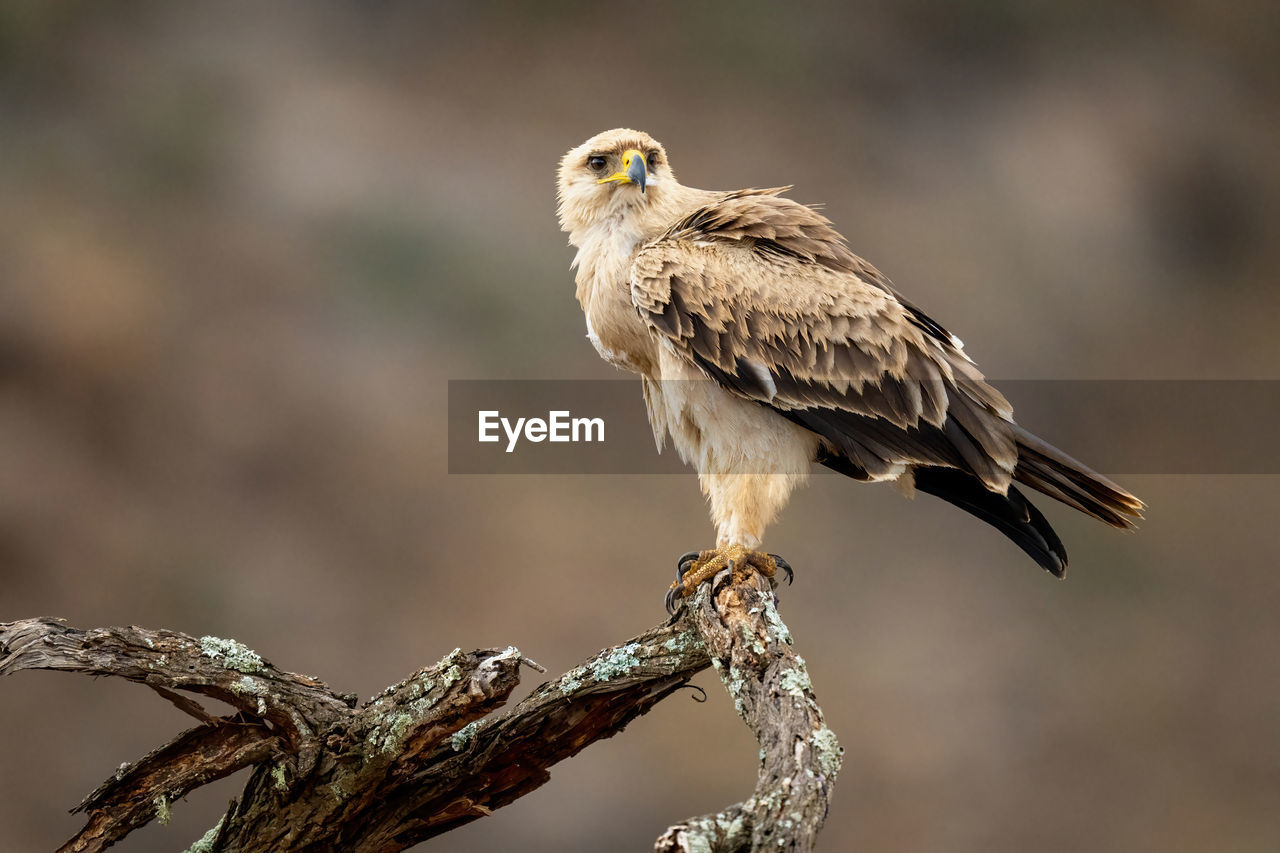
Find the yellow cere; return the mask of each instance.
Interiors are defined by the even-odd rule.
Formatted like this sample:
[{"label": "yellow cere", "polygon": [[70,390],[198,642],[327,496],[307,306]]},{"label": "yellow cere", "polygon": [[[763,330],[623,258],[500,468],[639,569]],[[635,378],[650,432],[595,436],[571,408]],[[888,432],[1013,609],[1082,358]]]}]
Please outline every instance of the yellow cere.
[{"label": "yellow cere", "polygon": [[643,153],[636,149],[629,149],[622,155],[622,170],[614,173],[604,178],[598,180],[597,183],[601,184],[609,182],[616,182],[631,183],[632,181],[627,173],[633,160],[638,157],[643,159]]}]

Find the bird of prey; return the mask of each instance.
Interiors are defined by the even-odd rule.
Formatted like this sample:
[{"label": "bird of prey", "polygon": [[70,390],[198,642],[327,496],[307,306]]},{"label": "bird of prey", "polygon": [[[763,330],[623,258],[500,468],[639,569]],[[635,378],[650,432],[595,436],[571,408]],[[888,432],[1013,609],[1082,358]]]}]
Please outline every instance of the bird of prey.
[{"label": "bird of prey", "polygon": [[844,237],[816,210],[782,196],[786,188],[706,191],[679,184],[662,145],[642,131],[615,129],[598,134],[564,155],[558,174],[558,221],[576,250],[576,295],[586,316],[588,338],[607,361],[641,375],[646,410],[660,451],[668,434],[682,459],[696,468],[717,530],[716,547],[681,557],[667,607],[724,568],[755,569],[768,576],[791,569],[779,557],[759,551],[766,529],[816,461],[860,481],[896,481],[909,494],[917,490],[938,496],[994,526],[1054,576],[1064,576],[1067,552],[1048,522],[1013,483],[1025,485],[1117,528],[1131,528],[1145,505],[1132,494],[1015,424],[1008,401],[985,380],[956,337],[897,293],[886,277],[849,249]]}]

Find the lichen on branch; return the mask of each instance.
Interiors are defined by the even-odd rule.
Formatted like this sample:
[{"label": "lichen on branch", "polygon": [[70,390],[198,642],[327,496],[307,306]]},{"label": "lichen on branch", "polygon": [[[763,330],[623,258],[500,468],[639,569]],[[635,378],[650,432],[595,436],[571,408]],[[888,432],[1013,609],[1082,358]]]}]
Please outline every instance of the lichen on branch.
[{"label": "lichen on branch", "polygon": [[[768,839],[775,850],[803,850],[822,824],[828,791],[839,766],[839,746],[822,721],[803,662],[793,651],[766,580],[748,577],[717,588],[714,607],[708,586],[677,617],[594,655],[562,676],[546,681],[515,707],[499,714],[525,666],[534,666],[515,648],[454,651],[363,703],[308,676],[283,671],[237,640],[134,627],[79,630],[49,618],[0,623],[0,676],[34,668],[119,677],[145,684],[201,722],[110,777],[80,804],[87,825],[59,851],[100,852],[151,820],[165,821],[187,792],[245,767],[254,768],[242,793],[215,827],[189,848],[189,853],[256,853],[268,851],[392,853],[491,813],[548,782],[552,765],[619,731],[714,662],[742,717],[763,744],[761,776],[752,798],[719,814],[673,826],[670,850],[746,850],[753,839]],[[230,716],[212,716],[197,698],[219,698],[238,711]]]}]

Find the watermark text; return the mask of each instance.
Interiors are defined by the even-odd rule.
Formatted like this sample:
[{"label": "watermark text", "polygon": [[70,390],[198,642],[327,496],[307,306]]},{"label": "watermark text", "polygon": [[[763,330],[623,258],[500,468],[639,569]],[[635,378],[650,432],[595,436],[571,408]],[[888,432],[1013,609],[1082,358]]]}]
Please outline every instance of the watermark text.
[{"label": "watermark text", "polygon": [[505,434],[507,454],[513,452],[520,439],[535,443],[549,441],[554,443],[567,442],[604,442],[604,418],[573,417],[569,410],[550,410],[546,419],[537,417],[512,419],[502,416],[499,410],[479,410],[478,415],[478,441],[485,443],[500,442]]}]

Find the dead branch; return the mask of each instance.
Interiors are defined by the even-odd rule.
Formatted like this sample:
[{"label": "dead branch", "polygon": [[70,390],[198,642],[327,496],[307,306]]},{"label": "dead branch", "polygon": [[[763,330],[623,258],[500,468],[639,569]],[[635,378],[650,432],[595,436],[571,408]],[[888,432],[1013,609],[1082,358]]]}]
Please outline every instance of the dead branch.
[{"label": "dead branch", "polygon": [[827,815],[830,790],[841,766],[842,751],[832,731],[825,725],[803,659],[794,653],[791,633],[778,614],[772,588],[761,576],[751,573],[743,580],[718,587],[713,595],[705,585],[694,600],[693,621],[738,712],[761,744],[759,776],[752,798],[718,813],[694,818],[669,828],[655,843],[656,853],[677,853],[749,851],[811,851]]},{"label": "dead branch", "polygon": [[[708,586],[673,620],[601,652],[558,678],[543,684],[515,707],[491,718],[517,685],[523,657],[516,648],[455,651],[363,704],[307,676],[284,672],[238,642],[135,627],[79,630],[49,618],[0,623],[0,676],[38,668],[121,677],[149,686],[202,723],[114,774],[75,809],[88,815],[86,826],[59,851],[102,851],[151,819],[167,820],[172,804],[193,789],[248,766],[254,769],[241,795],[191,853],[256,853],[262,851],[393,853],[482,817],[545,784],[554,764],[615,733],[714,663],[737,708],[762,744],[761,774],[752,798],[721,813],[673,826],[656,844],[659,851],[809,850],[823,821],[829,789],[839,765],[839,747],[823,723],[801,659],[793,653],[767,582],[754,576],[719,587],[714,599]],[[238,709],[232,716],[214,717],[186,693],[216,698]]]}]

